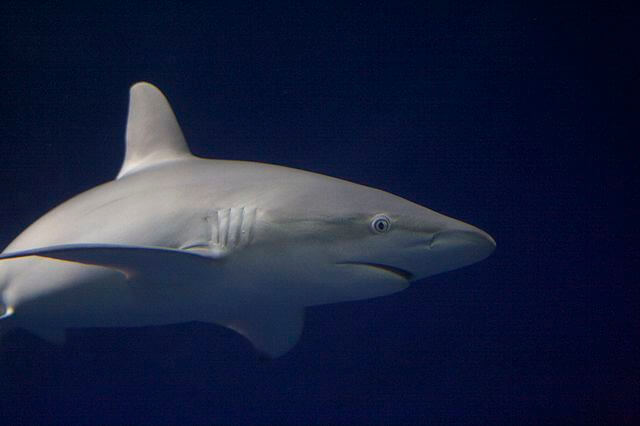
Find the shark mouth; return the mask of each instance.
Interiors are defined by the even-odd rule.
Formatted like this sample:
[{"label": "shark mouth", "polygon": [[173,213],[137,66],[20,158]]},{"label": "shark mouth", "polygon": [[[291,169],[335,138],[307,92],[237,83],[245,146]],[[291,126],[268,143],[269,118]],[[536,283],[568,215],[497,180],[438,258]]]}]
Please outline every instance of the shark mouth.
[{"label": "shark mouth", "polygon": [[363,266],[372,268],[384,271],[395,275],[407,281],[413,280],[414,276],[411,272],[400,268],[388,265],[378,263],[362,262],[340,262],[337,264],[344,265],[350,265]]}]

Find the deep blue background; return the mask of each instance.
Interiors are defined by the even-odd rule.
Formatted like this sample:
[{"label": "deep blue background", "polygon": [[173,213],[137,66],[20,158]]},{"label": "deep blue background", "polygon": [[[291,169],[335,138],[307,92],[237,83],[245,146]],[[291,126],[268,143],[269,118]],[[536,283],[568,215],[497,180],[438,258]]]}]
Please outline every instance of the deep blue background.
[{"label": "deep blue background", "polygon": [[129,85],[143,79],[158,85],[170,100],[194,153],[208,157],[255,160],[302,168],[382,188],[488,230],[499,243],[495,255],[481,263],[419,282],[400,294],[373,300],[310,308],[302,340],[292,352],[272,362],[260,361],[244,339],[222,328],[198,324],[139,329],[72,330],[66,346],[59,350],[23,332],[11,332],[0,346],[1,421],[15,424],[37,419],[67,423],[157,422],[172,423],[302,422],[307,423],[487,422],[630,423],[640,418],[638,354],[638,289],[629,266],[638,263],[638,248],[631,245],[638,181],[629,145],[637,141],[638,79],[637,18],[619,5],[598,9],[585,2],[544,7],[534,2],[426,1],[302,6],[297,2],[284,6],[231,3],[201,6],[162,2],[136,2],[118,7],[76,2],[4,2],[0,9],[0,246],[5,247],[19,232],[49,209],[77,193],[113,178],[121,165]]}]

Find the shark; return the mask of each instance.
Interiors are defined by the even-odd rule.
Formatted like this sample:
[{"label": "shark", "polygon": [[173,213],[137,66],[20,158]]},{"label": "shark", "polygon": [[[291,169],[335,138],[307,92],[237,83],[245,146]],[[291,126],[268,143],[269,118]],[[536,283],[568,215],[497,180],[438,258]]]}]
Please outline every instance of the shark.
[{"label": "shark", "polygon": [[263,163],[199,158],[191,153],[172,108],[160,90],[148,82],[138,82],[131,87],[126,130],[125,158],[116,179],[92,188],[55,207],[17,236],[0,254],[0,332],[19,327],[61,345],[69,328],[153,326],[197,321],[221,325],[242,334],[262,355],[275,359],[296,346],[303,329],[305,307],[385,296],[406,289],[411,283],[433,275],[472,264],[488,257],[495,249],[495,240],[483,230],[381,190],[307,171]]}]

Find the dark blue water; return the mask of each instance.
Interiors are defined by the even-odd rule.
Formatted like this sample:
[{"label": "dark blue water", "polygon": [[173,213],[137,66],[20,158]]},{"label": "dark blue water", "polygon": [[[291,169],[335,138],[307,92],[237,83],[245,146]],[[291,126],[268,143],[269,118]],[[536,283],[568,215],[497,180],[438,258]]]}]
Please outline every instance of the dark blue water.
[{"label": "dark blue water", "polygon": [[59,350],[21,331],[11,332],[0,346],[0,423],[18,424],[36,420],[58,423],[379,423],[420,422],[631,423],[640,417],[638,362],[638,291],[629,267],[638,260],[637,248],[629,244],[638,183],[628,146],[638,138],[626,125],[632,111],[637,118],[637,97],[630,96],[638,75],[638,48],[628,48],[635,18],[620,8],[598,10],[586,4],[543,7],[531,2],[428,2],[323,6],[226,4],[188,7],[181,3],[144,2],[118,7],[70,2],[0,6],[0,246],[5,247],[19,232],[49,209],[77,193],[114,178],[122,161],[129,85],[141,79],[155,83],[168,95],[194,153],[208,157],[254,160],[302,168],[381,188],[474,224],[493,234],[499,246],[493,256],[478,264],[416,283],[404,292],[384,298],[308,309],[306,328],[297,348],[271,363],[260,360],[244,340],[230,331],[201,324],[139,329],[71,330],[67,345]]}]

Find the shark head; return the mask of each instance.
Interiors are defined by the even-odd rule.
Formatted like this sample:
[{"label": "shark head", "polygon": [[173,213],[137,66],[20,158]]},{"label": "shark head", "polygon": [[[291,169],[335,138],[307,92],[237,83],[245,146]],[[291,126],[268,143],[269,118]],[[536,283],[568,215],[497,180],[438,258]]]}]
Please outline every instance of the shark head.
[{"label": "shark head", "polygon": [[449,217],[387,192],[323,175],[299,171],[292,175],[291,169],[286,169],[286,184],[271,185],[278,190],[270,196],[279,201],[271,207],[267,197],[257,223],[255,245],[270,253],[278,252],[278,266],[271,259],[268,265],[262,265],[263,275],[288,283],[297,282],[306,284],[299,296],[308,305],[369,298],[389,294],[406,288],[410,282],[475,263],[489,256],[495,248],[495,241],[485,232],[473,226]]}]

